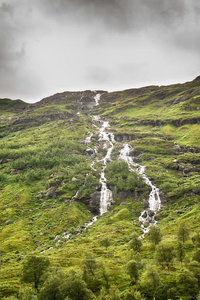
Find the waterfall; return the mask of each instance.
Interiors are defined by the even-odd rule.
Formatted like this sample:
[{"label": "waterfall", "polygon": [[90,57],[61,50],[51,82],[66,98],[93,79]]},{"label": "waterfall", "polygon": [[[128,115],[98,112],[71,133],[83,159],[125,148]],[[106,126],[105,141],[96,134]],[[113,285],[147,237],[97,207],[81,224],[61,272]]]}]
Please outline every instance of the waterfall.
[{"label": "waterfall", "polygon": [[[139,217],[139,219],[140,225],[144,233],[140,236],[143,237],[149,231],[149,227],[152,225],[156,225],[157,221],[156,222],[155,217],[157,213],[161,208],[161,202],[159,193],[159,189],[154,185],[146,175],[145,172],[145,167],[139,164],[134,162],[132,157],[130,155],[130,150],[132,150],[132,148],[127,144],[123,144],[123,148],[120,152],[119,159],[126,161],[129,167],[130,171],[134,171],[140,175],[143,179],[146,184],[151,188],[151,191],[148,198],[148,208],[142,211]],[[149,224],[149,226],[145,227],[145,224]]]},{"label": "waterfall", "polygon": [[100,99],[101,95],[102,94],[96,94],[94,97],[96,107],[97,105],[98,107]]},{"label": "waterfall", "polygon": [[101,125],[102,124],[99,130],[99,137],[98,141],[101,142],[108,142],[109,146],[109,147],[105,156],[102,160],[102,169],[100,177],[101,190],[100,199],[100,215],[101,215],[108,211],[109,208],[113,200],[113,198],[112,191],[107,188],[106,182],[105,171],[107,163],[107,162],[111,160],[111,154],[114,147],[114,135],[111,133],[106,132],[106,128],[109,127],[109,123],[106,121],[100,121]]},{"label": "waterfall", "polygon": [[[96,123],[96,127],[97,127],[99,131],[98,134],[99,137],[98,142],[104,142],[108,144],[108,149],[105,156],[101,161],[102,161],[102,168],[99,181],[101,185],[100,200],[100,215],[101,215],[108,211],[108,210],[110,206],[113,201],[113,195],[111,190],[109,190],[106,184],[105,170],[107,165],[107,162],[111,161],[111,154],[114,147],[114,142],[115,142],[114,138],[114,134],[107,132],[107,128],[109,127],[109,122],[107,121],[102,121],[99,116],[93,116],[93,122]],[[96,96],[94,96],[96,106],[98,106],[100,100],[101,94],[96,94]]]}]

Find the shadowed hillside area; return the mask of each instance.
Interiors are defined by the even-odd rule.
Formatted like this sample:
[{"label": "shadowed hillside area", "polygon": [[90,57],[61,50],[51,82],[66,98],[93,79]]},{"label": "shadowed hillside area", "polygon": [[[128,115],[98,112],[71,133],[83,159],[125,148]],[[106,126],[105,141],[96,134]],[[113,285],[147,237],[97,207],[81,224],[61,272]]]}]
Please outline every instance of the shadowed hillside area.
[{"label": "shadowed hillside area", "polygon": [[0,99],[0,271],[0,299],[20,300],[85,300],[96,299],[100,300],[181,299],[200,299],[200,144],[200,76],[190,82],[165,86],[152,86],[109,93],[105,91],[87,91],[58,93],[31,105],[20,100]]}]

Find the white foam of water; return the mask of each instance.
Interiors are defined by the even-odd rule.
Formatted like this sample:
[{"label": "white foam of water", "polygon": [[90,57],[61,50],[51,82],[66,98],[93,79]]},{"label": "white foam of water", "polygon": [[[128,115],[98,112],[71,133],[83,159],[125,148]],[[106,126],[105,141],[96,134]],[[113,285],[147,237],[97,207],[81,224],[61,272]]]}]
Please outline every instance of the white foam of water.
[{"label": "white foam of water", "polygon": [[101,95],[102,94],[96,94],[94,97],[96,107],[97,105],[98,107],[100,99]]},{"label": "white foam of water", "polygon": [[[149,231],[149,227],[152,225],[156,225],[157,221],[155,219],[156,214],[161,208],[161,201],[159,193],[159,190],[151,181],[146,175],[145,172],[145,167],[139,164],[134,162],[132,157],[130,155],[130,151],[133,149],[127,144],[123,144],[123,148],[120,152],[119,159],[126,161],[129,166],[130,171],[134,171],[137,173],[142,177],[144,181],[151,189],[151,191],[148,198],[148,205],[149,203],[148,209],[144,210],[140,215],[139,220],[143,233],[142,237]],[[149,224],[149,226],[145,227],[145,224]]]},{"label": "white foam of water", "polygon": [[[111,161],[111,156],[114,146],[114,136],[112,133],[108,133],[106,130],[109,126],[109,122],[105,121],[101,121],[102,124],[99,130],[99,142],[105,141],[103,142],[108,142],[109,146],[109,147],[105,156],[102,160],[103,165],[100,177],[101,190],[100,199],[100,215],[101,215],[108,211],[109,207],[110,207],[113,200],[113,196],[112,191],[107,188],[106,182],[105,171],[107,163],[107,162]],[[99,122],[99,117],[98,120]]]}]

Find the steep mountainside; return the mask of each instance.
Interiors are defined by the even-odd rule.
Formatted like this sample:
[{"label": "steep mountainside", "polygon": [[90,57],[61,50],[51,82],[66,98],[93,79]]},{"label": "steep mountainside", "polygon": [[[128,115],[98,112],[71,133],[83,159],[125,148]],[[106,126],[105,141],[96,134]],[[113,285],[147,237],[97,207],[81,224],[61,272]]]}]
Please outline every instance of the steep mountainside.
[{"label": "steep mountainside", "polygon": [[[199,236],[200,212],[199,200],[200,190],[200,128],[200,76],[191,82],[166,86],[153,86],[110,93],[102,91],[65,92],[48,97],[35,104],[28,104],[20,100],[0,99],[0,228],[1,275],[0,280],[0,298],[12,295],[17,296],[21,282],[23,262],[32,254],[49,258],[52,269],[58,267],[68,276],[72,270],[84,281],[92,299],[153,299],[196,299],[200,286],[200,240]],[[159,264],[159,246],[152,245],[148,226],[156,224],[162,235],[161,245],[172,247],[170,251],[177,254],[169,264],[164,258]],[[176,236],[181,225],[191,236],[182,244],[184,253],[182,261],[178,253],[180,239]],[[85,274],[84,263],[86,258],[96,265],[95,274]],[[50,298],[41,294],[39,299],[62,299],[68,295],[69,299],[81,299],[67,294]],[[136,248],[138,236],[142,237],[142,249]],[[130,273],[130,264],[135,261],[137,271]],[[48,279],[40,286],[41,292],[47,285]],[[116,294],[118,298],[109,298],[111,294]],[[167,267],[171,270],[168,275]],[[155,276],[158,280],[154,282]]]}]

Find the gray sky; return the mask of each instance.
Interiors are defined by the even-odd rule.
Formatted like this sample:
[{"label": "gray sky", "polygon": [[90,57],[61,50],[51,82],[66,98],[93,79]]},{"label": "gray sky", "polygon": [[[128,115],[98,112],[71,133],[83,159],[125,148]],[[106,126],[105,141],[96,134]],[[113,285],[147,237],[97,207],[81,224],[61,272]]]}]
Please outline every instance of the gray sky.
[{"label": "gray sky", "polygon": [[200,74],[200,0],[32,0],[0,0],[0,97],[6,97],[15,99],[19,98],[29,102],[34,102],[54,93],[70,90],[101,89],[111,91],[156,84],[160,85],[181,82],[190,81]]}]

